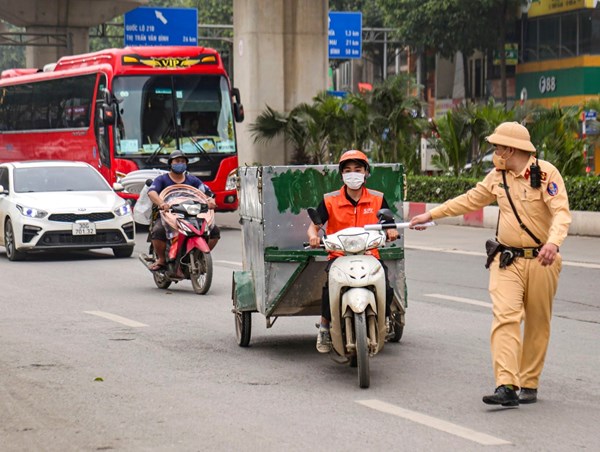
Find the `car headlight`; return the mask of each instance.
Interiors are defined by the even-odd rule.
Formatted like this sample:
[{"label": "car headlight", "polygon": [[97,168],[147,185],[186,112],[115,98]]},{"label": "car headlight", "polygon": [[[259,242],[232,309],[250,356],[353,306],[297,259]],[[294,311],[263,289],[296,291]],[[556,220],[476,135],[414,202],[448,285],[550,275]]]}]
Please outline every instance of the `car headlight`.
[{"label": "car headlight", "polygon": [[123,216],[131,214],[132,211],[131,206],[128,202],[125,202],[125,203],[115,209],[114,208],[114,213],[118,216]]},{"label": "car headlight", "polygon": [[23,216],[31,218],[43,218],[47,216],[48,214],[49,213],[40,209],[33,208],[20,205],[16,205],[17,209],[20,211]]}]

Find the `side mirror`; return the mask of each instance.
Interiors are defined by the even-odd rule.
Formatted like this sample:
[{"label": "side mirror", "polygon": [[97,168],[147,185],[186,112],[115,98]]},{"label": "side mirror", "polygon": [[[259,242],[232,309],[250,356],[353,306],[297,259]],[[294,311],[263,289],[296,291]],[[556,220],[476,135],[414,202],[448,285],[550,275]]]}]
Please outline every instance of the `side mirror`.
[{"label": "side mirror", "polygon": [[394,218],[393,213],[390,209],[380,209],[377,213],[377,217],[380,223],[392,223],[394,222]]},{"label": "side mirror", "polygon": [[101,108],[102,116],[102,121],[104,125],[114,125],[116,121],[116,110],[114,106],[106,103],[104,103]]},{"label": "side mirror", "polygon": [[243,122],[245,116],[244,112],[244,108],[241,102],[240,92],[238,88],[233,88],[232,93],[234,100],[233,107],[233,111],[235,120],[239,123]]},{"label": "side mirror", "polygon": [[119,192],[124,191],[124,186],[120,183],[117,182],[113,183],[113,189],[115,192]]},{"label": "side mirror", "polygon": [[0,186],[0,195],[5,195],[9,194],[8,190],[3,187],[5,186],[1,185]]}]

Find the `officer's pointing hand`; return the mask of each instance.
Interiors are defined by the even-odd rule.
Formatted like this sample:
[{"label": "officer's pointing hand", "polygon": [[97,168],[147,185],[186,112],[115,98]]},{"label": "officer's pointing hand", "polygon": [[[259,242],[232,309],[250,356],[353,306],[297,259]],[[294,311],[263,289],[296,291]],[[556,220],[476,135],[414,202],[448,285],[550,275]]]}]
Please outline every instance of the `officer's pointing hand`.
[{"label": "officer's pointing hand", "polygon": [[419,226],[419,225],[432,221],[431,213],[427,212],[424,213],[416,216],[412,218],[409,224],[409,228],[412,229],[420,230],[424,230],[427,228],[423,226]]},{"label": "officer's pointing hand", "polygon": [[546,243],[541,249],[538,254],[537,260],[540,262],[542,266],[547,266],[553,264],[554,260],[556,259],[556,255],[558,251],[558,247],[552,243]]}]

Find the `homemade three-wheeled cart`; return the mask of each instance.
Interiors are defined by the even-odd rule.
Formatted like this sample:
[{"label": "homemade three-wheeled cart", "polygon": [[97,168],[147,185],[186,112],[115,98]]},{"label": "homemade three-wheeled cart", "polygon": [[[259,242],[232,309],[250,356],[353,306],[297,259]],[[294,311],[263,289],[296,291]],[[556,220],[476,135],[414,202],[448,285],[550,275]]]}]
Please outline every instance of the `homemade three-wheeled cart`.
[{"label": "homemade three-wheeled cart", "polygon": [[[279,316],[320,316],[322,289],[326,279],[327,253],[321,249],[305,249],[308,227],[311,221],[307,213],[307,208],[319,206],[324,194],[341,189],[343,184],[336,165],[320,165],[316,166],[262,166],[242,167],[238,169],[240,222],[242,229],[243,255],[243,271],[234,271],[232,293],[237,342],[244,347],[250,344],[252,324],[252,313],[259,313],[266,318],[266,327],[270,328]],[[401,338],[405,322],[406,296],[403,238],[401,234],[398,240],[380,249],[380,255],[388,269],[389,280],[394,292],[391,313],[393,329],[388,335],[388,340],[397,342]],[[382,192],[397,222],[403,220],[404,173],[401,164],[374,164],[366,187]]]}]

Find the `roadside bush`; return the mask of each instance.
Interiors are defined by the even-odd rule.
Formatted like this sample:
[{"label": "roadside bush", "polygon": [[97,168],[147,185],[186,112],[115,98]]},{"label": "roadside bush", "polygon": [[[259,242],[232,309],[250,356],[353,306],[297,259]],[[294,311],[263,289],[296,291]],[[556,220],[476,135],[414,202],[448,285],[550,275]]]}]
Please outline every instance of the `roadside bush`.
[{"label": "roadside bush", "polygon": [[[449,199],[459,195],[474,187],[480,179],[463,177],[423,176],[407,175],[407,195],[406,200],[411,202],[442,203]],[[593,211],[600,212],[600,177],[564,177],[566,187],[569,194],[570,209],[574,211]]]}]

